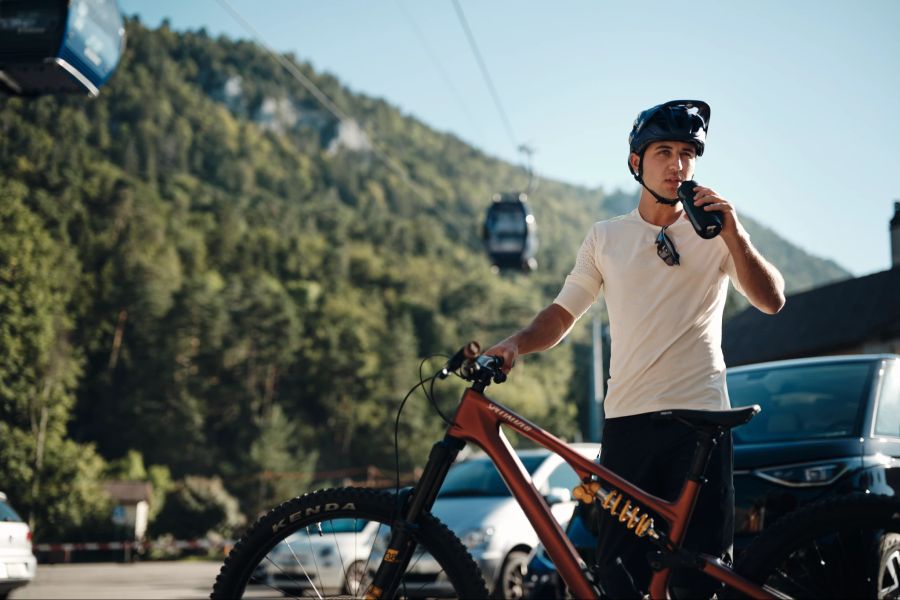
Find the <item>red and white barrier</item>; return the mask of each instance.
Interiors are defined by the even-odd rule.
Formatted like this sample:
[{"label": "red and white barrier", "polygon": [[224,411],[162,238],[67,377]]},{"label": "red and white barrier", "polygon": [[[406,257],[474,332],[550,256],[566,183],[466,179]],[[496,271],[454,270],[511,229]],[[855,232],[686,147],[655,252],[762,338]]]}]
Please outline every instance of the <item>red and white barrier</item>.
[{"label": "red and white barrier", "polygon": [[213,549],[227,547],[235,543],[231,540],[224,540],[217,542],[211,542],[205,539],[197,540],[183,540],[147,542],[134,541],[130,542],[101,542],[42,544],[34,544],[33,549],[39,552],[54,552],[123,550],[127,549],[138,550],[142,549],[147,550],[157,548],[182,549]]}]

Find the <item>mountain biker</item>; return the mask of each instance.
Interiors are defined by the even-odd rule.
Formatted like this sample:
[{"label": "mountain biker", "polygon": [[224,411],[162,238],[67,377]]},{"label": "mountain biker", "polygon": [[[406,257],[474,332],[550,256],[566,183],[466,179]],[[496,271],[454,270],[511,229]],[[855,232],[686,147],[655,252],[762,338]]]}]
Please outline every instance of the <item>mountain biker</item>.
[{"label": "mountain biker", "polygon": [[[705,102],[680,100],[657,105],[638,114],[629,137],[629,169],[642,188],[637,208],[630,213],[593,224],[581,246],[574,265],[555,301],[538,313],[529,325],[489,349],[486,354],[502,357],[507,372],[520,356],[555,346],[604,291],[610,323],[611,359],[600,462],[648,492],[665,499],[675,499],[681,489],[695,446],[695,434],[679,421],[650,419],[650,413],[667,409],[721,410],[729,407],[721,342],[722,319],[729,280],[759,311],[776,314],[785,303],[783,277],[754,247],[732,204],[712,188],[695,186],[695,204],[720,213],[724,224],[719,236],[706,240],[696,234],[677,198],[678,184],[693,177],[696,160],[704,151],[711,109]],[[733,538],[734,502],[731,434],[720,440],[713,453],[684,544],[689,549],[727,558]],[[631,597],[647,591],[652,573],[645,555],[653,548],[604,512],[600,525],[597,574],[604,593],[612,598]],[[701,574],[675,571],[670,587],[675,596],[710,597],[717,583]]]}]

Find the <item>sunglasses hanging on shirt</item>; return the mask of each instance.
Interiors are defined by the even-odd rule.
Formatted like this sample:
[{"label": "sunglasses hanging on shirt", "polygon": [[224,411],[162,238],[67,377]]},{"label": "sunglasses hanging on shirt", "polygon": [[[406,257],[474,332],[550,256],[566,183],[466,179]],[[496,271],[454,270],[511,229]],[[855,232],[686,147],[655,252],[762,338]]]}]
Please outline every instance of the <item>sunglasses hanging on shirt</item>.
[{"label": "sunglasses hanging on shirt", "polygon": [[673,242],[666,233],[667,226],[663,226],[656,239],[657,255],[669,266],[675,266],[680,264],[680,257]]}]

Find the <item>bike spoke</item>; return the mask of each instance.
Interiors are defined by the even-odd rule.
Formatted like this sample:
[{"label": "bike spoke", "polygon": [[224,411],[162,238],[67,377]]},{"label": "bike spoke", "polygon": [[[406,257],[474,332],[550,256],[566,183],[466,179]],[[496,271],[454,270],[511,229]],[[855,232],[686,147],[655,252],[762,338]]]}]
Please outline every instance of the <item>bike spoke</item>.
[{"label": "bike spoke", "polygon": [[[296,583],[300,582],[290,574],[285,571],[267,555],[265,559],[276,568],[284,575]],[[284,589],[274,586],[263,580],[256,580],[259,585],[262,585],[278,592],[282,598],[285,594]],[[251,581],[255,581],[255,577],[251,577]],[[293,598],[299,598],[296,596],[290,596]],[[286,543],[283,540],[282,543]]]},{"label": "bike spoke", "polygon": [[[309,528],[305,528],[307,543],[309,547],[310,556],[311,556],[315,567],[315,571],[318,575],[321,571],[316,558],[315,552],[312,546],[312,536]],[[307,574],[307,578],[310,582],[317,597],[321,600],[324,598],[323,597],[309,576]],[[316,523],[317,534],[321,537],[321,523]],[[306,571],[302,564],[300,565],[306,575]],[[300,561],[294,556],[299,565]],[[292,548],[291,550],[292,554],[294,554]]]},{"label": "bike spoke", "polygon": [[[430,583],[437,588],[441,575],[444,574],[444,570],[442,569],[433,575],[433,581],[426,581],[421,583],[418,588],[415,589],[414,592],[421,592]],[[415,567],[427,553],[423,551],[419,553],[414,562],[409,567],[407,571],[407,575],[412,572]],[[429,574],[429,578],[431,578],[432,574]]]},{"label": "bike spoke", "polygon": [[[838,579],[839,582],[847,581],[847,577],[844,566],[843,561],[839,560],[838,559],[837,563],[840,573]],[[846,547],[843,540],[842,536],[838,535],[837,539],[840,546],[842,556],[851,556]]]},{"label": "bike spoke", "polygon": [[360,581],[359,589],[357,590],[357,594],[362,592],[362,586],[365,582],[365,574],[368,573],[370,561],[374,553],[375,546],[382,532],[382,528],[385,524],[379,522],[378,527],[372,536],[372,543],[362,570],[364,578]]},{"label": "bike spoke", "polygon": [[[823,573],[823,578],[830,581],[833,575],[829,570],[830,565],[828,561],[826,561],[822,554],[822,551],[817,540],[813,540],[813,548],[815,552],[815,558],[812,559],[813,564],[818,566],[818,570]],[[810,581],[816,581],[816,578],[810,572]],[[830,585],[827,588],[833,591],[839,589]],[[842,561],[840,560],[835,560],[839,565]]]},{"label": "bike spoke", "polygon": [[[340,544],[339,545],[335,530],[334,522],[328,522],[331,530],[331,535],[334,546],[336,549],[341,566],[341,571],[343,582],[341,582],[342,586],[346,583],[346,577],[347,573],[346,566],[344,562]],[[353,519],[354,527],[354,541],[356,536],[355,526],[358,519]],[[352,593],[348,588],[348,593]],[[354,549],[355,551],[355,544]]]},{"label": "bike spoke", "polygon": [[[302,563],[296,555],[293,548],[290,543],[285,542],[291,554],[294,558],[295,562],[299,565],[305,576],[319,600],[323,598],[316,587],[316,584],[312,580]],[[310,541],[310,546],[311,554],[315,563],[315,556],[312,552],[311,543]],[[307,538],[308,542],[310,540],[309,531],[306,530]],[[316,564],[316,573],[320,572]],[[295,580],[291,576],[291,580]]]}]

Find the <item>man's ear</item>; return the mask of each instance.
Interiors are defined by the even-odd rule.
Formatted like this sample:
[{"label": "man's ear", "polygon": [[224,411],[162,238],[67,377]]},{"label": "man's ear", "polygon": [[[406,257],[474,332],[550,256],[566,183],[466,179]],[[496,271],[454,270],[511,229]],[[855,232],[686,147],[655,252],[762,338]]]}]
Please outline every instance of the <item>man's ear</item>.
[{"label": "man's ear", "polygon": [[640,156],[636,153],[632,152],[629,156],[629,164],[631,167],[633,173],[638,173],[640,160]]}]

